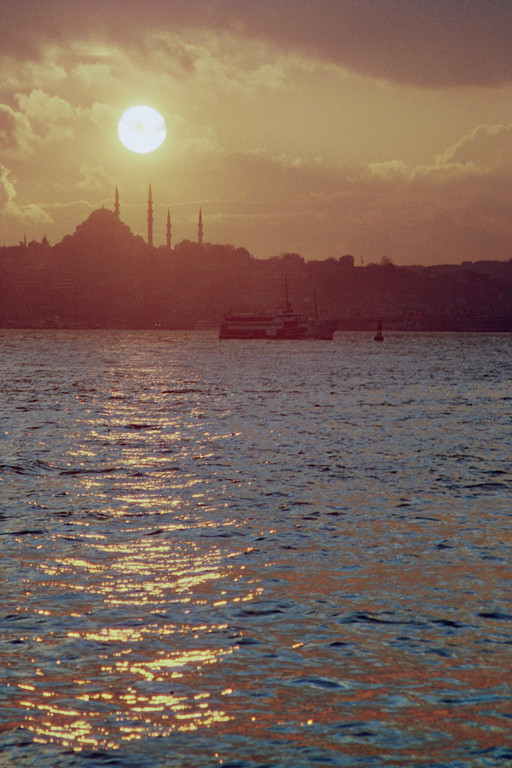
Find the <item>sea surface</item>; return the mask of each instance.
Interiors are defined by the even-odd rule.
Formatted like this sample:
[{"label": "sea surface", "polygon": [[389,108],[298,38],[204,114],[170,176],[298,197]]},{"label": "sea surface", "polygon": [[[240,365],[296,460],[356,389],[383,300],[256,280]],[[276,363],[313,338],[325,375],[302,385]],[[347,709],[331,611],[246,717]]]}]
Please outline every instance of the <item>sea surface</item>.
[{"label": "sea surface", "polygon": [[512,334],[387,334],[383,344],[373,343],[373,334],[337,333],[332,341],[218,341],[215,332],[47,331],[0,330],[0,768],[162,768],[317,768],[325,766],[439,766],[457,768],[506,765],[512,761]]}]

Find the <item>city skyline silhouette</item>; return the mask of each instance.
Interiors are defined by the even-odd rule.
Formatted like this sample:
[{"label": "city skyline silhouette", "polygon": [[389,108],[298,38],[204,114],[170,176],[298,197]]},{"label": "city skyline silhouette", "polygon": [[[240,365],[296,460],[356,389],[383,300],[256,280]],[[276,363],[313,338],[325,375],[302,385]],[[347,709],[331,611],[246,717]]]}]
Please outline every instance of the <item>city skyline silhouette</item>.
[{"label": "city skyline silhouette", "polygon": [[113,208],[98,208],[53,247],[44,235],[41,241],[22,239],[17,246],[0,247],[0,327],[198,328],[216,327],[227,312],[271,312],[286,304],[282,286],[289,282],[294,309],[315,316],[318,302],[323,316],[335,319],[340,330],[359,330],[372,328],[382,316],[387,329],[424,331],[475,330],[512,331],[512,261],[484,260],[457,265],[397,266],[388,257],[362,266],[350,254],[322,260],[307,260],[299,253],[288,252],[266,259],[257,259],[242,245],[213,243],[203,236],[208,232],[208,217],[203,224],[203,209],[199,206],[195,239],[181,238],[173,227],[170,209],[166,213],[164,238],[154,239],[154,198],[149,184],[146,209],[147,237],[135,234],[123,219],[122,197],[117,186],[113,196]]},{"label": "city skyline silhouette", "polygon": [[[145,180],[150,180],[155,201],[155,239],[165,241],[165,214],[170,207],[176,231],[193,240],[199,206],[208,211],[208,237],[212,242],[241,244],[259,259],[294,251],[313,261],[352,253],[359,264],[389,258],[397,265],[427,265],[482,260],[508,260],[512,252],[512,63],[508,45],[512,13],[509,3],[466,3],[455,10],[451,4],[422,2],[303,2],[299,6],[286,0],[255,11],[251,3],[160,2],[109,5],[22,0],[3,4],[0,118],[2,153],[0,164],[0,245],[12,245],[24,237],[57,243],[93,210],[107,203],[116,184],[123,190],[123,205],[134,234],[147,236]],[[165,141],[152,152],[140,155],[123,146],[117,134],[120,117],[134,105],[148,105],[162,116],[166,129]]]}]

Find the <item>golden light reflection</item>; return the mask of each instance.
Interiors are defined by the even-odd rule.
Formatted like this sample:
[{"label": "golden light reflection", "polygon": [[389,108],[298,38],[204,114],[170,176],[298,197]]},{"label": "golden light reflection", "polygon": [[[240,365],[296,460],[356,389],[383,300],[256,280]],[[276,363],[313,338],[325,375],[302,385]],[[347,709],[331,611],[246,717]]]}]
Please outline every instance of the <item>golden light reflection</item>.
[{"label": "golden light reflection", "polygon": [[[166,735],[177,731],[190,732],[228,722],[233,718],[210,702],[211,694],[206,691],[186,694],[153,692],[142,693],[131,686],[129,681],[134,682],[132,667],[118,667],[116,673],[128,672],[126,679],[127,690],[120,693],[114,688],[109,692],[84,693],[75,697],[76,706],[70,706],[64,698],[67,693],[47,690],[39,692],[39,698],[23,699],[18,703],[27,710],[22,725],[34,734],[34,740],[39,743],[59,743],[76,751],[86,749],[119,748],[120,742]],[[116,725],[107,727],[102,720],[102,709],[95,709],[101,702],[108,703],[112,713],[116,713]],[[204,653],[183,654],[179,662],[184,665],[212,659],[212,654]],[[148,661],[147,668],[163,670],[168,666],[160,661],[154,664]],[[230,689],[225,689],[221,695],[229,695]],[[168,680],[173,676],[166,675]]]},{"label": "golden light reflection", "polygon": [[19,683],[18,686],[21,690],[30,691],[34,691],[36,690],[35,686],[28,684],[23,683]]},{"label": "golden light reflection", "polygon": [[[169,671],[174,671],[189,666],[202,667],[206,665],[216,663],[221,657],[229,655],[233,652],[233,648],[227,649],[217,649],[214,651],[208,649],[200,650],[193,650],[177,653],[167,658],[164,657],[151,661],[138,662],[134,663],[128,660],[116,662],[115,669],[117,673],[129,671],[132,674],[143,678],[149,681],[163,681],[167,679]],[[112,668],[106,665],[101,667],[102,672],[111,672]]]},{"label": "golden light reflection", "polygon": [[82,633],[74,631],[67,632],[68,638],[82,638],[89,641],[116,643],[127,643],[131,645],[142,641],[144,636],[142,631],[131,628],[125,628],[107,627],[97,631],[86,631]]},{"label": "golden light reflection", "polygon": [[[62,641],[73,654],[54,659],[51,665],[41,662],[34,647],[32,679],[19,683],[17,704],[24,710],[20,725],[30,730],[38,743],[59,743],[73,751],[118,748],[122,742],[230,725],[237,715],[230,709],[237,686],[228,684],[230,660],[240,652],[225,619],[224,608],[258,599],[264,591],[259,578],[250,577],[242,560],[253,548],[232,548],[226,536],[218,542],[202,532],[220,528],[207,514],[201,524],[187,527],[182,520],[151,529],[146,521],[128,517],[113,537],[89,534],[87,519],[81,519],[65,538],[71,542],[68,557],[43,557],[37,566],[42,576],[40,587],[45,590],[46,602],[38,610],[48,621],[47,627],[62,628],[25,639],[42,645],[40,653],[58,654]],[[240,522],[226,517],[221,526],[229,530]],[[176,607],[175,620],[164,620],[167,613],[171,618]],[[19,614],[29,610],[20,603]],[[62,602],[62,594],[72,597]]]},{"label": "golden light reflection", "polygon": [[[217,583],[228,577],[236,582],[240,577],[229,562],[230,553],[226,554],[219,548],[209,548],[208,553],[194,552],[189,542],[181,548],[172,547],[168,540],[145,535],[127,544],[123,541],[112,543],[97,541],[91,549],[91,556],[59,558],[42,564],[41,569],[52,581],[53,589],[61,588],[78,592],[85,590],[83,584],[89,576],[94,579],[96,592],[110,605],[121,605],[129,602],[142,606],[159,603],[164,599],[179,596],[181,602],[192,597],[196,603],[210,601],[218,606],[223,604],[222,590],[217,587]],[[243,566],[238,566],[239,572],[243,571]]]},{"label": "golden light reflection", "polygon": [[[34,740],[39,743],[52,743],[59,742],[66,747],[76,749],[93,748],[99,744],[98,735],[94,733],[93,722],[82,713],[67,708],[39,704],[32,701],[21,701],[29,713],[25,719],[24,726],[34,733]],[[106,731],[101,735],[106,736]]]}]

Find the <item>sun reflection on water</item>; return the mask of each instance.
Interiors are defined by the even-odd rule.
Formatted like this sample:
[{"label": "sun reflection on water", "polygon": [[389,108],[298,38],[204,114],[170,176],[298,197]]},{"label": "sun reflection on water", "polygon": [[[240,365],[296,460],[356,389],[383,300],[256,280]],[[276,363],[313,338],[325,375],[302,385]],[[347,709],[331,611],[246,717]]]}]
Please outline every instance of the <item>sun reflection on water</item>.
[{"label": "sun reflection on water", "polygon": [[[234,715],[222,704],[234,693],[221,669],[240,649],[221,612],[231,605],[250,603],[260,595],[262,587],[246,574],[246,566],[241,560],[246,548],[233,549],[218,533],[233,528],[233,520],[228,518],[219,526],[206,515],[200,524],[186,526],[183,519],[154,528],[147,521],[129,517],[112,536],[104,536],[84,519],[70,522],[65,537],[56,534],[37,561],[39,590],[46,600],[37,610],[46,627],[39,637],[33,633],[24,639],[40,646],[40,654],[33,653],[33,680],[21,679],[10,685],[20,714],[20,726],[32,732],[35,743],[54,743],[73,750],[119,749],[120,743],[229,725]],[[22,604],[17,608],[20,615],[29,610]],[[212,675],[209,669],[218,666],[220,671]]]}]

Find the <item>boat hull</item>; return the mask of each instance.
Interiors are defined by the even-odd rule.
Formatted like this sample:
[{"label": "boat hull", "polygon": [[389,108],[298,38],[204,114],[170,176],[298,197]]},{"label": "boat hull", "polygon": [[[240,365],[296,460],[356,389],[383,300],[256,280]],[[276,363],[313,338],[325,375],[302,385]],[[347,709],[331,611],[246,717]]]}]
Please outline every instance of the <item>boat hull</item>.
[{"label": "boat hull", "polygon": [[290,313],[282,313],[273,317],[263,318],[258,316],[238,315],[232,315],[226,316],[220,326],[219,339],[244,339],[293,340],[308,339],[331,340],[336,329],[336,321],[324,319],[312,319],[300,314]]}]

